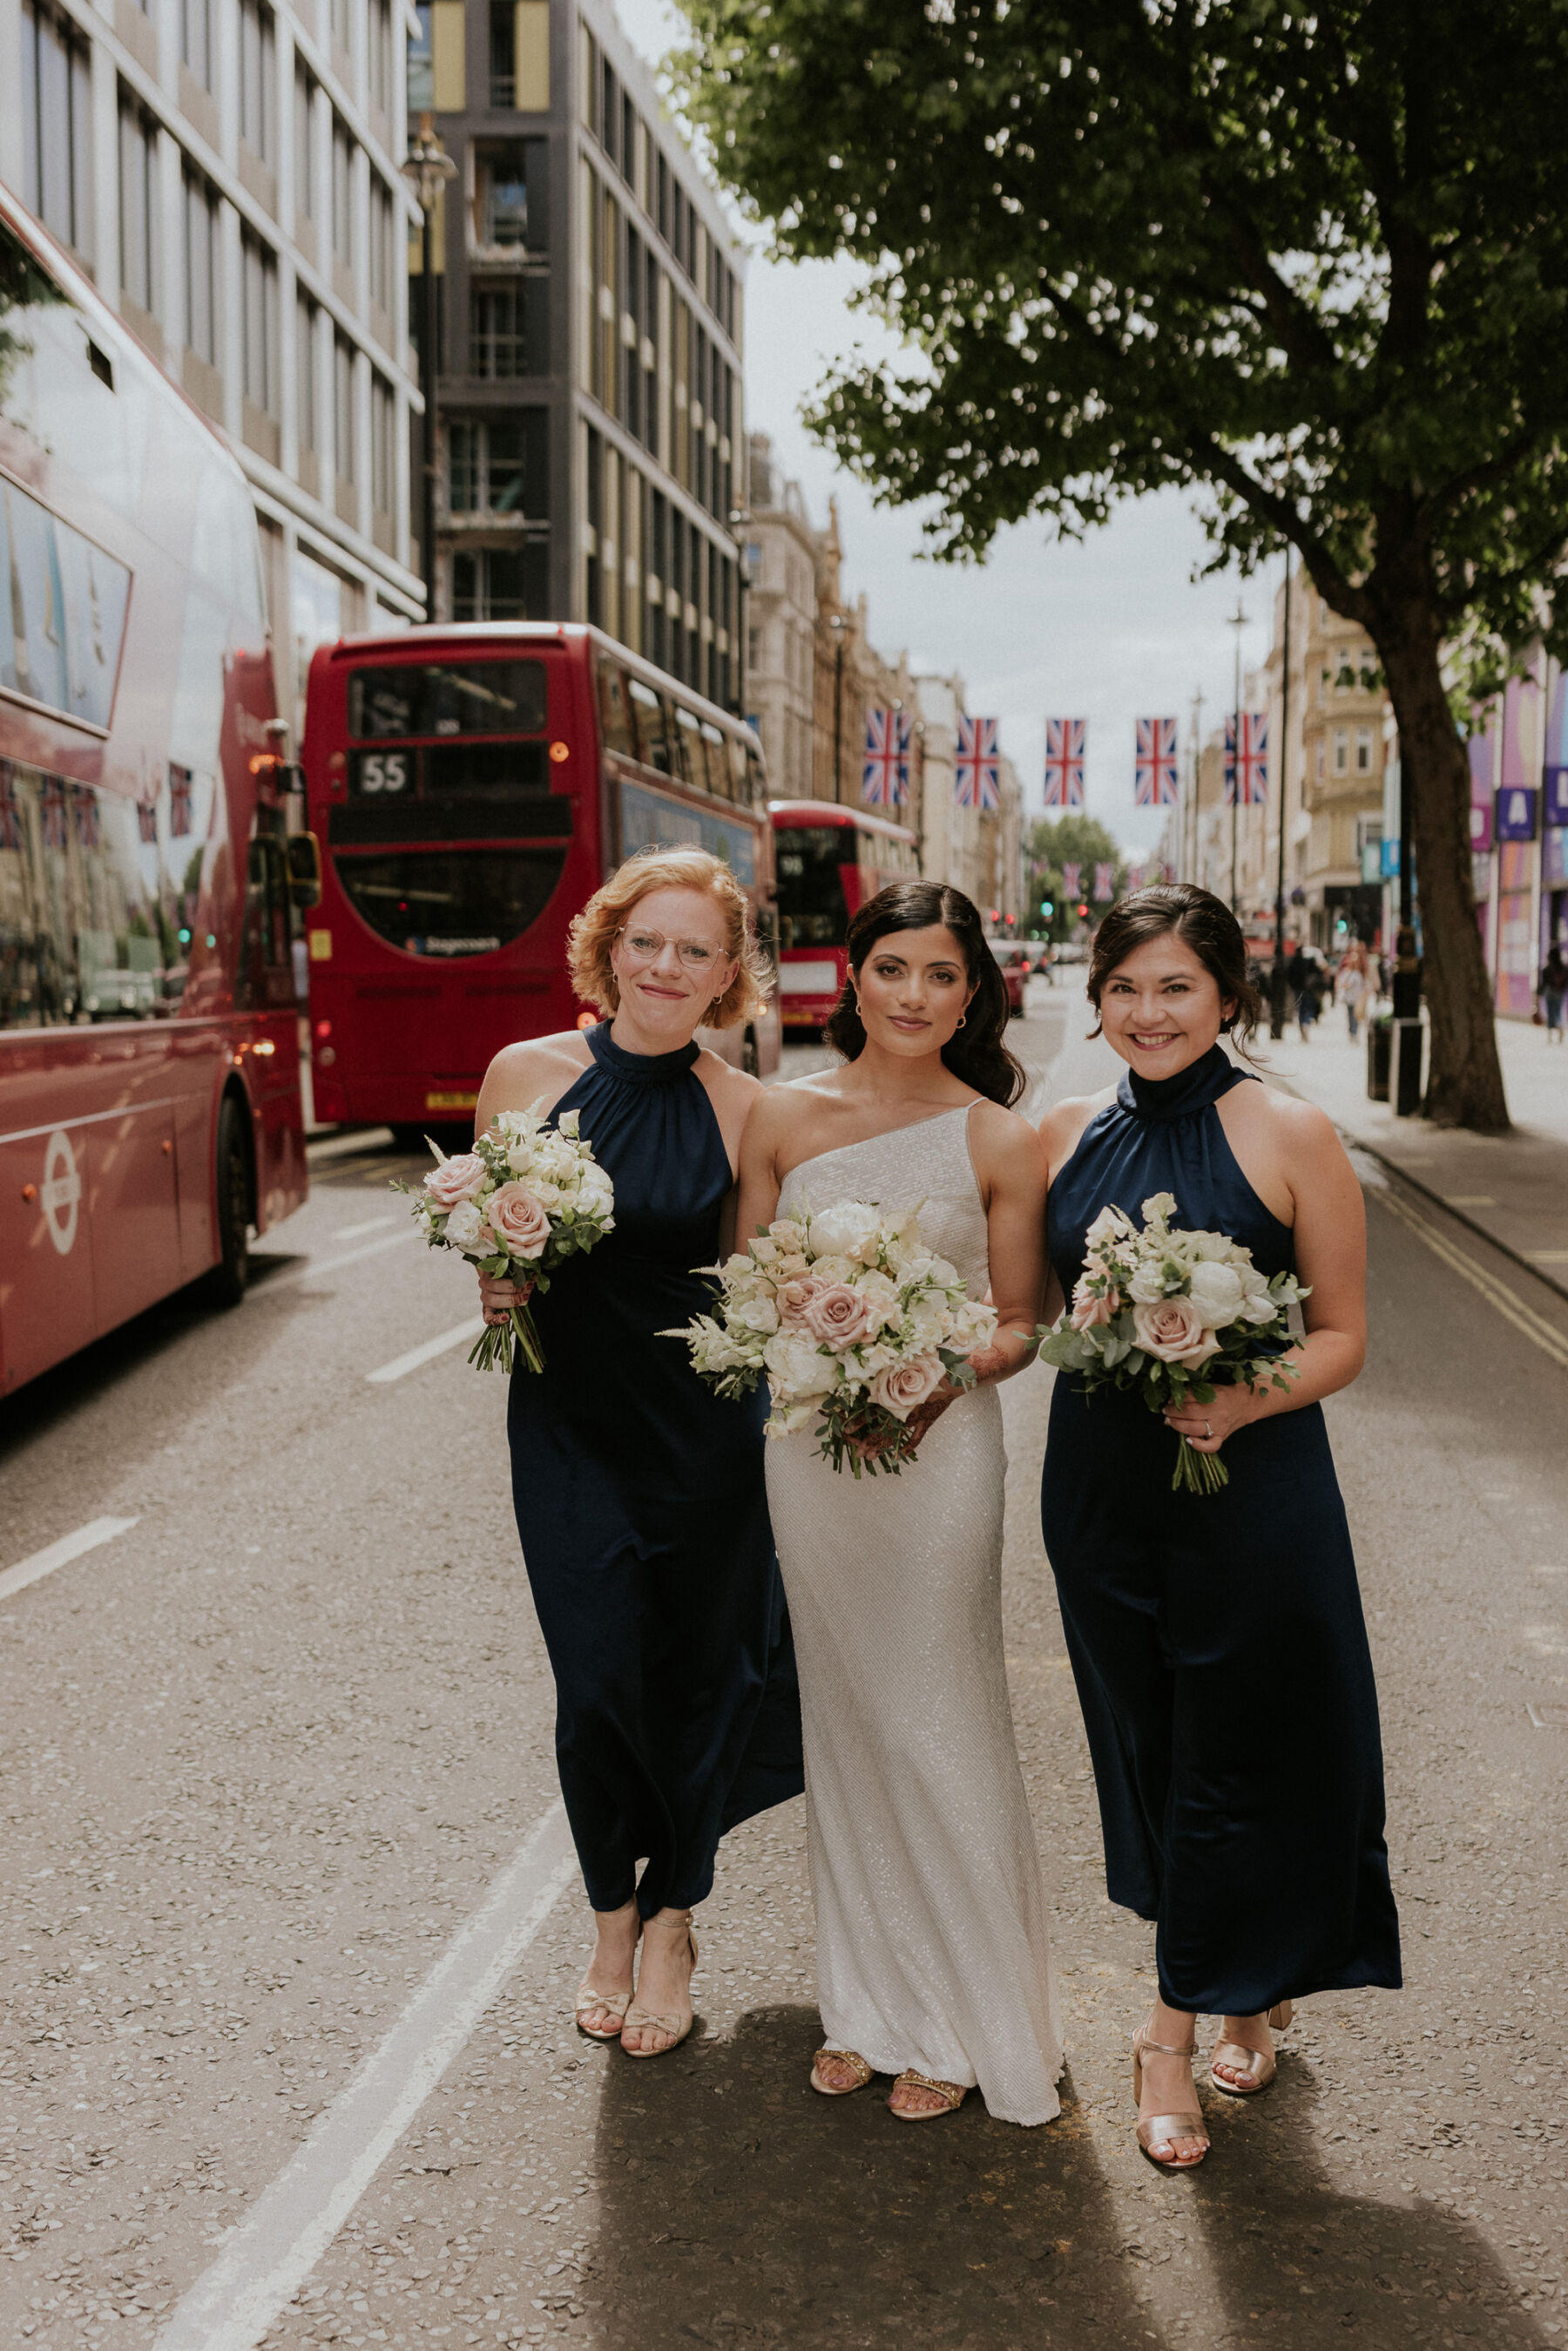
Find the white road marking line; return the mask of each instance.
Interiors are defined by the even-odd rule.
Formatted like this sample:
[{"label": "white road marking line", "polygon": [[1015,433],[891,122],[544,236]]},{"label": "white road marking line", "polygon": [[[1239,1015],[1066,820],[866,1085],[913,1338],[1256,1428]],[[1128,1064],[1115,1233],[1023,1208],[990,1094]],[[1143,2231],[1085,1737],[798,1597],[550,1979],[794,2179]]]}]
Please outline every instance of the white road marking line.
[{"label": "white road marking line", "polygon": [[391,1214],[384,1214],[340,1228],[332,1234],[331,1238],[336,1244],[358,1238],[368,1233],[381,1229],[395,1220]]},{"label": "white road marking line", "polygon": [[484,1905],[465,1923],[362,2070],[317,2121],[295,2156],[234,2230],[215,2260],[176,2305],[153,2351],[253,2351],[314,2269],[421,2105],[462,2047],[577,1869],[563,1808],[558,1802],[545,1815],[492,1887]]},{"label": "white road marking line", "polygon": [[470,1319],[365,1375],[370,1383],[388,1384],[410,1374],[450,1349],[476,1338],[485,1326],[482,1315]]},{"label": "white road marking line", "polygon": [[1381,1204],[1414,1231],[1428,1247],[1482,1296],[1504,1317],[1559,1365],[1568,1370],[1568,1337],[1525,1303],[1511,1288],[1501,1281],[1391,1188],[1375,1193]]},{"label": "white road marking line", "polygon": [[404,1241],[420,1238],[411,1222],[393,1232],[330,1257],[308,1259],[305,1265],[265,1282],[256,1291],[256,1301],[282,1293],[287,1288],[302,1284],[376,1255]]},{"label": "white road marking line", "polygon": [[138,1523],[138,1517],[122,1518],[107,1516],[94,1520],[0,1574],[0,1601],[6,1598],[89,1552],[117,1538]]}]

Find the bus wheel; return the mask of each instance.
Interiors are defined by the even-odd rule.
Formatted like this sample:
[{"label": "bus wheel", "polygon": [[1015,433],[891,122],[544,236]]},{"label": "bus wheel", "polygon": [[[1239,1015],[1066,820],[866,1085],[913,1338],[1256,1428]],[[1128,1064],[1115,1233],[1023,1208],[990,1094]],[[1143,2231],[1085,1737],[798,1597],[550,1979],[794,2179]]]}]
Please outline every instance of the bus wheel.
[{"label": "bus wheel", "polygon": [[744,1073],[755,1078],[760,1078],[760,1050],[754,1027],[748,1024],[744,1033],[742,1064]]},{"label": "bus wheel", "polygon": [[232,1308],[243,1301],[248,1281],[248,1230],[251,1218],[251,1183],[249,1154],[242,1108],[232,1093],[225,1093],[219,1107],[215,1160],[219,1259],[201,1283],[204,1300],[216,1307]]}]

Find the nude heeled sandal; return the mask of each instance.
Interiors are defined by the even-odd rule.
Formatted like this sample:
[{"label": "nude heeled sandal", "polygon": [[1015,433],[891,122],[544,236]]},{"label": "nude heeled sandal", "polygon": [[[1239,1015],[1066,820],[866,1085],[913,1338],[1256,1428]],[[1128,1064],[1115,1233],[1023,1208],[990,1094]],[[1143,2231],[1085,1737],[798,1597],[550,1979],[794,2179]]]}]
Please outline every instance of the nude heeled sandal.
[{"label": "nude heeled sandal", "polygon": [[[856,2051],[825,2048],[815,2052],[809,2084],[815,2091],[828,2096],[846,2096],[866,2086],[873,2077],[873,2069],[866,2059]],[[821,2078],[820,2068],[825,2058],[847,2066],[856,2076],[848,2085],[836,2085]]]},{"label": "nude heeled sandal", "polygon": [[[606,2043],[617,2039],[623,2028],[625,2015],[633,1997],[632,1990],[611,1991],[602,1991],[593,1983],[589,1975],[578,1987],[574,2004],[576,2028],[586,2037],[596,2042]],[[616,2021],[609,2030],[593,2028],[585,2020],[599,2011],[608,2011]],[[642,1931],[640,1918],[638,1923],[638,1940]]]},{"label": "nude heeled sandal", "polygon": [[[651,2011],[642,2007],[634,1998],[625,2013],[622,2035],[622,2053],[629,2058],[651,2058],[669,2054],[689,2036],[694,2024],[694,2013],[690,2004],[683,2014]],[[691,1948],[693,1972],[698,1959],[698,1943],[692,1928],[692,1913],[687,1912],[668,1919],[656,1917],[643,1921],[644,1939],[654,1927],[678,1928],[685,1933]],[[672,2035],[664,2048],[628,2048],[623,2035],[627,2030],[651,2030]]]},{"label": "nude heeled sandal", "polygon": [[[1227,2096],[1242,2097],[1256,2095],[1272,2085],[1277,2075],[1277,2058],[1274,2051],[1264,2053],[1222,2038],[1216,2043],[1210,2059],[1211,2086]],[[1276,2004],[1266,2012],[1265,2022],[1271,2032],[1283,2031],[1292,2022],[1294,2004],[1288,1999]],[[1245,2077],[1239,2083],[1223,2078],[1213,2071],[1217,2064],[1228,2065]]]},{"label": "nude heeled sandal", "polygon": [[[1136,2136],[1141,2153],[1161,2171],[1194,2169],[1207,2156],[1210,2144],[1201,2110],[1195,2105],[1194,2109],[1138,2118]],[[1141,2103],[1142,2069],[1145,2053],[1161,2053],[1190,2059],[1195,2055],[1195,2041],[1181,2048],[1150,2040],[1147,2023],[1135,2033],[1132,2048],[1135,2105]],[[1201,2152],[1195,2156],[1180,2157],[1174,2152],[1174,2143],[1182,2138],[1200,2141]],[[1173,2151],[1168,2158],[1157,2158],[1151,2151],[1155,2144],[1170,2144]]]}]

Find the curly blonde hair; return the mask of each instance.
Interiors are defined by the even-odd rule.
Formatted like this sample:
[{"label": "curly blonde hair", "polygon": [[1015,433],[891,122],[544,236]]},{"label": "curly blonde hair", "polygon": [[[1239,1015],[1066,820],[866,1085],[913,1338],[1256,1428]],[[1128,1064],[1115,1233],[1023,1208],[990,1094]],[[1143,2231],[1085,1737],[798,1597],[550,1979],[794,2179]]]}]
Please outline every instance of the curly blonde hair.
[{"label": "curly blonde hair", "polygon": [[619,994],[610,959],[614,940],[638,903],[649,893],[666,887],[693,888],[712,899],[723,916],[729,951],[738,965],[730,985],[704,1016],[703,1025],[723,1029],[754,1017],[766,1008],[770,980],[768,968],[749,926],[749,902],[731,869],[712,854],[696,848],[651,849],[636,852],[597,891],[568,927],[567,969],[577,995],[611,1017],[618,1007]]}]

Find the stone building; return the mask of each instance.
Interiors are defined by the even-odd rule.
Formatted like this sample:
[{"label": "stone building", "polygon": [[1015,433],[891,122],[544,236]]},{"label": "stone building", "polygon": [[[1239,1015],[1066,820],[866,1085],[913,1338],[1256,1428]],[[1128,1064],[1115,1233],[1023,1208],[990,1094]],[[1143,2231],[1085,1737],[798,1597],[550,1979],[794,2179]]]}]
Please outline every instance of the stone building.
[{"label": "stone building", "polygon": [[745,695],[748,714],[761,736],[774,796],[797,799],[815,796],[815,695],[816,575],[820,547],[798,483],[785,478],[765,434],[753,434],[748,444],[750,482],[747,525],[747,650]]}]

